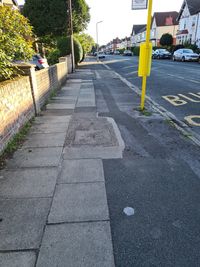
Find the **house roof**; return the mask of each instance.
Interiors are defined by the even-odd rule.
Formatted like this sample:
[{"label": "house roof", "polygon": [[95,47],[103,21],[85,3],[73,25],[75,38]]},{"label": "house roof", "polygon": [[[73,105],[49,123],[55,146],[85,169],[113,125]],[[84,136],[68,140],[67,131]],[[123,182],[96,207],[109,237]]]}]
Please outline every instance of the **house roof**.
[{"label": "house roof", "polygon": [[178,12],[174,11],[169,11],[171,12],[155,12],[152,20],[152,23],[155,17],[157,27],[168,26],[171,24],[166,24],[166,22],[168,18],[172,18],[172,24],[170,25],[178,25],[177,16],[178,18]]},{"label": "house roof", "polygon": [[179,20],[187,3],[188,8],[190,13],[190,15],[194,15],[200,12],[200,1],[198,0],[184,0],[180,11],[178,16],[178,20]]},{"label": "house roof", "polygon": [[132,31],[131,35],[136,34],[137,34],[146,30],[146,24],[143,24],[139,25],[133,25]]}]

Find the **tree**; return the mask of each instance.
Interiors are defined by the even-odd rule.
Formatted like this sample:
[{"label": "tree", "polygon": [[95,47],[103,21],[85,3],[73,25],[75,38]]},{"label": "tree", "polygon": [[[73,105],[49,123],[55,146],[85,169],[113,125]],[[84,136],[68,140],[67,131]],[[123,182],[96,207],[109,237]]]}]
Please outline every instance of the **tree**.
[{"label": "tree", "polygon": [[160,44],[163,46],[171,46],[173,43],[173,36],[171,34],[167,33],[165,34],[163,34],[160,40]]},{"label": "tree", "polygon": [[95,46],[95,43],[93,39],[90,35],[85,33],[80,33],[82,34],[77,34],[74,36],[78,39],[82,46],[83,50],[84,56],[89,52],[91,52],[93,46]]},{"label": "tree", "polygon": [[12,60],[23,60],[30,59],[34,52],[32,49],[32,28],[29,23],[27,19],[17,11],[10,8],[11,7],[0,6],[0,80],[9,79],[13,74],[16,68],[12,64]]},{"label": "tree", "polygon": [[[67,9],[68,9],[66,0],[26,0],[23,11],[24,15],[29,18],[30,21],[34,28],[35,33],[36,33],[38,37],[47,35],[58,36],[66,35],[68,27],[68,21],[69,17],[67,13]],[[82,31],[86,28],[90,20],[89,8],[85,1],[86,0],[74,0],[72,4],[73,14],[73,29],[75,33]]]}]

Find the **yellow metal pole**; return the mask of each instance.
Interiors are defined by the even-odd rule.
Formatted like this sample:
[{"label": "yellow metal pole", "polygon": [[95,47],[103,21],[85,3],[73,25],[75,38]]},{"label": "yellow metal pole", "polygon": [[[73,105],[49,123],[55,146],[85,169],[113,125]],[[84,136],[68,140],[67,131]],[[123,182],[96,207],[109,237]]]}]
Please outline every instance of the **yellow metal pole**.
[{"label": "yellow metal pole", "polygon": [[[150,41],[151,25],[151,20],[152,10],[153,0],[148,0],[148,14],[147,21],[146,38],[146,44],[148,51],[146,59],[147,61],[149,57],[149,45]],[[147,77],[148,76],[143,76],[142,85],[141,103],[141,107],[140,105],[141,110],[144,110],[145,104],[146,89]],[[146,65],[147,67],[147,64]]]}]

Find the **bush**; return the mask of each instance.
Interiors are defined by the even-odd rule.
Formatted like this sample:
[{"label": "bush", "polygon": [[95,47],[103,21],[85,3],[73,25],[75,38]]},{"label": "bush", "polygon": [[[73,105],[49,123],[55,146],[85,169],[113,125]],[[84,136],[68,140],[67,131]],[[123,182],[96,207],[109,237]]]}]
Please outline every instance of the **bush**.
[{"label": "bush", "polygon": [[[71,52],[71,42],[70,37],[61,37],[58,39],[57,46],[57,47],[60,52],[60,56],[65,56],[70,54]],[[83,50],[81,45],[79,41],[75,38],[74,39],[74,45],[75,63],[78,64],[83,58]]]},{"label": "bush", "polygon": [[179,49],[185,48],[184,45],[180,44],[178,45],[177,45],[173,47],[172,46],[171,52],[173,53]]},{"label": "bush", "polygon": [[163,34],[160,40],[160,44],[163,46],[171,46],[173,43],[173,36],[171,34],[167,33],[165,34]]},{"label": "bush", "polygon": [[125,48],[121,49],[119,49],[117,50],[121,53],[119,54],[123,54],[125,50]]},{"label": "bush", "polygon": [[132,47],[131,50],[132,51],[134,56],[139,56],[140,52],[140,46],[135,46],[137,47]]},{"label": "bush", "polygon": [[0,6],[0,81],[5,80],[11,78],[16,71],[16,67],[15,67],[10,63],[15,60],[26,60],[30,59],[34,52],[32,48],[32,28],[29,24],[28,20],[22,15],[17,11],[11,9],[10,7]]},{"label": "bush", "polygon": [[51,51],[47,54],[47,58],[49,65],[53,65],[59,62],[60,52],[58,49],[55,49]]}]

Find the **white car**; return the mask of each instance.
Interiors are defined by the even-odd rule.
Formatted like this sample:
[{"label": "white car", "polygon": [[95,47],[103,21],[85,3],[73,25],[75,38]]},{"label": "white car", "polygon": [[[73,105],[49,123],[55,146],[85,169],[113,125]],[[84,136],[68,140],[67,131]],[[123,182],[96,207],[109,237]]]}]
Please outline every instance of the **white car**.
[{"label": "white car", "polygon": [[198,61],[199,59],[199,55],[193,52],[193,50],[189,49],[185,49],[185,48],[183,49],[178,49],[178,50],[174,52],[173,57],[173,59],[174,61],[179,60],[183,62],[186,61]]},{"label": "white car", "polygon": [[99,59],[107,57],[106,56],[104,52],[98,52],[98,55],[97,55]]}]

